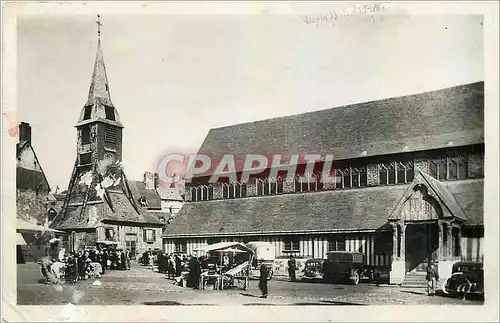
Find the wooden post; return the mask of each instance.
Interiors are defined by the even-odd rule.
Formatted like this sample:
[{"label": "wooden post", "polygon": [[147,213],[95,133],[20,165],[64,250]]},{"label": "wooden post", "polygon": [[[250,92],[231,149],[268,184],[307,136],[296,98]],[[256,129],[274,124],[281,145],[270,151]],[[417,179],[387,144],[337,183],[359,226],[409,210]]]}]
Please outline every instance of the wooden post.
[{"label": "wooden post", "polygon": [[458,258],[459,256],[461,261],[462,256],[461,242],[462,238],[462,228],[463,227],[459,226],[457,228],[457,239],[458,247],[457,245],[458,253]]},{"label": "wooden post", "polygon": [[406,247],[405,236],[406,225],[402,223],[401,225],[400,223],[400,235],[401,233],[400,242],[400,259],[405,260],[405,251]]},{"label": "wooden post", "polygon": [[393,229],[393,260],[397,260],[398,256],[398,227],[396,223],[391,223],[391,225]]},{"label": "wooden post", "polygon": [[452,260],[453,256],[453,247],[452,249],[453,241],[452,228],[453,228],[451,223],[448,223],[447,226],[447,260]]},{"label": "wooden post", "polygon": [[438,221],[438,234],[439,232],[438,242],[437,261],[441,261],[443,258],[443,223],[440,221]]}]

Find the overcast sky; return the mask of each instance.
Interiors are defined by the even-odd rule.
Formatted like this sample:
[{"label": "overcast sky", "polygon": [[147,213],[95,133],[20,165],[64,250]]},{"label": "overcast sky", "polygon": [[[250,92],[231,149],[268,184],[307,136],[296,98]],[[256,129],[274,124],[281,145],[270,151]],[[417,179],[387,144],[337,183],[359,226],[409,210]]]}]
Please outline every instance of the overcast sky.
[{"label": "overcast sky", "polygon": [[[334,107],[346,104],[410,94],[484,80],[483,29],[481,16],[388,16],[371,20],[341,17],[318,25],[306,23],[303,16],[267,15],[253,16],[247,15],[179,16],[156,15],[138,16],[109,15],[102,17],[102,43],[112,100],[119,112],[124,126],[123,162],[129,179],[141,179],[144,172],[155,168],[160,157],[167,153],[196,152],[211,128],[233,124]],[[67,187],[76,155],[76,122],[87,97],[95,55],[97,39],[95,16],[81,16],[61,17],[32,17],[18,19],[18,120],[32,124],[33,145],[51,186]]]}]

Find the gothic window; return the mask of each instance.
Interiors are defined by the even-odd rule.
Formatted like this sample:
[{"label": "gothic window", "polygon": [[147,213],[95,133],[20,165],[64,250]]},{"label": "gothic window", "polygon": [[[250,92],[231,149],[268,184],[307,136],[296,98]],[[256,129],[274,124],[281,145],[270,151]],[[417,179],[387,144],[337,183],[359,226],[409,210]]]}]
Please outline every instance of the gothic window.
[{"label": "gothic window", "polygon": [[282,181],[280,177],[276,178],[273,177],[269,177],[265,179],[257,179],[256,182],[257,191],[257,195],[272,195],[276,194],[284,192],[283,191],[283,185]]},{"label": "gothic window", "polygon": [[321,180],[321,175],[319,174],[311,174],[307,173],[303,176],[297,176],[295,180],[295,191],[298,192],[317,191],[323,189],[323,184]]},{"label": "gothic window", "polygon": [[344,174],[342,170],[337,169],[336,168],[334,172],[335,174],[335,179],[336,185],[334,186],[338,189],[340,189],[344,188]]},{"label": "gothic window", "polygon": [[397,167],[396,176],[396,183],[401,184],[407,183],[412,181],[414,176],[413,163],[412,161],[405,161],[403,162],[401,161],[396,163],[396,169]]},{"label": "gothic window", "polygon": [[105,106],[105,115],[106,119],[110,120],[115,121],[115,112],[113,107]]},{"label": "gothic window", "polygon": [[440,157],[442,158],[437,158],[431,159],[429,163],[429,167],[430,175],[434,177],[439,180],[445,180],[449,177],[447,176],[448,170],[448,159],[445,157]]},{"label": "gothic window", "polygon": [[84,109],[84,116],[83,120],[87,120],[91,118],[91,116],[92,106],[86,106]]},{"label": "gothic window", "polygon": [[80,165],[85,165],[90,164],[92,163],[91,156],[92,158],[92,153],[86,153],[84,154],[80,154]]},{"label": "gothic window", "polygon": [[112,126],[106,125],[105,128],[105,142],[114,144],[116,143],[117,135],[117,130],[116,128]]},{"label": "gothic window", "polygon": [[213,200],[213,186],[211,185],[205,186],[207,185],[203,185],[200,187],[201,197],[200,195],[200,200],[204,200],[205,201],[209,200]]},{"label": "gothic window", "polygon": [[284,251],[297,251],[297,253],[300,249],[300,239],[296,237],[288,237],[284,239]]},{"label": "gothic window", "polygon": [[343,186],[344,188],[348,188],[352,187],[351,184],[351,167],[347,168],[342,171],[343,173]]},{"label": "gothic window", "polygon": [[345,251],[345,244],[346,246],[345,240],[346,242],[345,236],[341,235],[334,235],[328,238],[328,251]]},{"label": "gothic window", "polygon": [[395,166],[395,162],[389,162],[387,163],[383,163],[379,164],[379,174],[380,184],[382,185],[386,185],[395,184],[396,176]]},{"label": "gothic window", "polygon": [[464,156],[454,156],[448,158],[448,179],[452,180],[455,179],[463,179],[467,178],[467,158]]},{"label": "gothic window", "polygon": [[89,144],[90,142],[90,127],[91,126],[87,125],[82,128],[82,144]]}]

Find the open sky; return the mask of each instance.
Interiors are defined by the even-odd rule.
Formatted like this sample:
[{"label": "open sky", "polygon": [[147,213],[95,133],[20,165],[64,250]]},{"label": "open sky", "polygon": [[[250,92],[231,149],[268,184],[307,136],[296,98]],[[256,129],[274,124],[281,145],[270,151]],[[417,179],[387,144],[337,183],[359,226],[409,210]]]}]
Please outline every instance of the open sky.
[{"label": "open sky", "polygon": [[[461,15],[433,16],[386,16],[373,19],[339,16],[319,24],[307,22],[304,16],[268,15],[110,15],[102,17],[102,44],[112,99],[124,125],[124,165],[128,178],[140,180],[145,171],[153,171],[164,154],[197,152],[210,128],[335,107],[348,104],[416,93],[484,80],[483,16]],[[33,145],[51,186],[67,187],[76,155],[76,123],[87,98],[96,50],[97,38],[95,16],[37,16],[23,17],[18,20],[18,100],[18,120],[32,124]]]}]

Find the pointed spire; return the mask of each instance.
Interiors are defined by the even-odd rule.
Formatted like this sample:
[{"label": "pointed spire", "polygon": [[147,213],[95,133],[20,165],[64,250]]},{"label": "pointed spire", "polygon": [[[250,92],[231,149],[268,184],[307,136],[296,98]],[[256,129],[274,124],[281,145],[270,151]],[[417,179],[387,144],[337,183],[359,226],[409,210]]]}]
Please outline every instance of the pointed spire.
[{"label": "pointed spire", "polygon": [[101,45],[101,28],[102,24],[100,20],[100,15],[97,15],[97,19],[96,23],[98,26],[98,41],[97,50],[92,78],[89,91],[88,100],[86,106],[95,104],[100,102],[101,103],[108,106],[114,107],[111,101],[108,81],[106,72],[102,50]]}]

